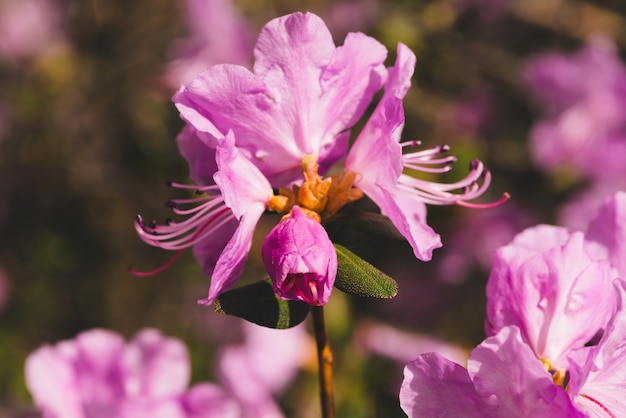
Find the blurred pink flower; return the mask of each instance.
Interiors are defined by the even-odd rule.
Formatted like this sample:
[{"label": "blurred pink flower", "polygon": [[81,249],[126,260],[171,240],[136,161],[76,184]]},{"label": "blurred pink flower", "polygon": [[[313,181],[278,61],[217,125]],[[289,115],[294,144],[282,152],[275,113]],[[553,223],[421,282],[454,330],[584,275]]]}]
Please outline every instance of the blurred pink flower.
[{"label": "blurred pink flower", "polygon": [[492,93],[487,89],[483,88],[469,93],[446,105],[438,112],[436,121],[437,129],[441,131],[441,135],[449,136],[450,135],[479,135],[488,129],[495,121],[494,115],[497,113],[496,103]]},{"label": "blurred pink flower", "polygon": [[172,46],[172,62],[168,65],[166,79],[172,87],[177,88],[181,85],[190,83],[199,73],[216,64],[225,63],[244,65],[248,66],[252,57],[252,46],[248,26],[244,18],[238,11],[232,0],[185,0],[185,13],[188,29],[190,33],[188,38],[177,40]]},{"label": "blurred pink flower", "polygon": [[626,191],[626,176],[622,179],[616,179],[608,181],[602,181],[594,182],[585,189],[577,193],[561,206],[558,212],[558,224],[569,228],[573,230],[578,230],[582,231],[586,230],[589,223],[599,209],[606,197],[620,191]]},{"label": "blurred pink flower", "polygon": [[348,32],[360,31],[367,32],[368,27],[374,24],[380,15],[381,3],[377,0],[337,0],[329,3],[329,9],[325,15],[327,23],[335,38],[344,38]]},{"label": "blurred pink flower", "polygon": [[379,323],[363,323],[358,326],[355,332],[355,345],[366,352],[386,357],[395,361],[405,364],[410,361],[414,360],[417,355],[430,352],[436,353],[458,363],[463,363],[467,360],[468,352],[461,347],[427,335],[418,334],[400,330],[392,326]]},{"label": "blurred pink flower", "polygon": [[221,350],[218,364],[220,381],[229,394],[242,408],[241,418],[278,418],[284,416],[273,397],[284,391],[296,376],[302,366],[308,361],[315,356],[314,343],[307,333],[304,324],[285,330],[277,330],[258,326],[251,323],[242,321],[244,330],[244,342],[239,345],[229,345]]},{"label": "blurred pink flower", "polygon": [[446,245],[439,257],[439,261],[437,265],[438,276],[447,283],[460,283],[468,279],[470,273],[477,265],[486,271],[491,268],[494,251],[510,242],[517,233],[533,224],[533,218],[522,209],[507,202],[508,205],[484,211],[467,211],[451,228],[456,232],[446,241]]},{"label": "blurred pink flower", "polygon": [[164,337],[159,331],[152,329],[142,330],[127,344],[118,333],[100,329],[94,329],[80,334],[74,339],[61,342],[53,346],[46,345],[38,349],[27,358],[25,368],[27,385],[37,406],[43,413],[45,418],[197,418],[238,417],[238,405],[227,397],[220,387],[206,383],[188,387],[190,377],[189,356],[185,345],[178,339]]},{"label": "blurred pink flower", "polygon": [[49,53],[64,43],[64,36],[62,32],[62,17],[59,5],[55,0],[0,0],[0,57],[12,61],[20,61],[44,53]]},{"label": "blurred pink flower", "polygon": [[583,176],[598,179],[624,178],[626,174],[626,120],[623,109],[626,105],[626,67],[621,61],[611,41],[601,38],[591,38],[579,52],[567,55],[552,53],[542,55],[531,60],[526,64],[523,74],[526,83],[540,100],[547,105],[547,116],[534,126],[531,135],[532,152],[536,163],[543,169],[549,171],[564,167],[576,171]]}]

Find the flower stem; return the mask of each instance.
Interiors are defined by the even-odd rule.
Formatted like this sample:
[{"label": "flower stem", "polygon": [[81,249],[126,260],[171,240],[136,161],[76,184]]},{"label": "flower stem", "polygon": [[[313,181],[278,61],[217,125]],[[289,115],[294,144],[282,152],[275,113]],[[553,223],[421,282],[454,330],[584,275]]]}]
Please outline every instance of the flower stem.
[{"label": "flower stem", "polygon": [[312,311],[318,356],[320,388],[320,396],[322,415],[323,418],[335,418],[334,400],[333,391],[333,356],[327,338],[324,319],[323,306],[313,306]]}]

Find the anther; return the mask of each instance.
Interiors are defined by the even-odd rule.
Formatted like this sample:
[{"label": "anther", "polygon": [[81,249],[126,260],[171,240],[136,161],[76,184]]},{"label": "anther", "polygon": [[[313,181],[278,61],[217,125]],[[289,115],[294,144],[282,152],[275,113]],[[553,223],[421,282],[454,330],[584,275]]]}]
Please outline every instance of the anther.
[{"label": "anther", "polygon": [[177,206],[176,202],[172,200],[169,200],[165,202],[165,206],[171,209],[175,209]]}]

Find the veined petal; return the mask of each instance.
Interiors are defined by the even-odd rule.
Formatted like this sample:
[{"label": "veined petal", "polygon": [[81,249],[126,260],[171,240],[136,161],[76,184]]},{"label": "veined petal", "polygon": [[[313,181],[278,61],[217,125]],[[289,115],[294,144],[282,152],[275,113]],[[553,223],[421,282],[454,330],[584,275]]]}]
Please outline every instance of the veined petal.
[{"label": "veined petal", "polygon": [[[324,150],[333,145],[331,141],[336,134],[349,128],[358,121],[372,100],[373,96],[383,85],[387,77],[387,71],[383,64],[387,55],[387,50],[383,45],[374,39],[361,33],[348,33],[343,46],[338,47],[335,51],[330,62],[321,75],[321,85],[323,92],[321,100],[325,114],[319,116],[320,120],[312,122],[321,124],[325,130],[320,138],[322,142],[314,145],[314,149],[320,149]],[[320,159],[324,159],[326,152],[320,152]]]},{"label": "veined petal", "polygon": [[[265,209],[267,202],[273,193],[270,184],[257,167],[242,155],[235,146],[235,135],[230,131],[221,139],[216,151],[216,158],[219,169],[214,178],[221,191],[225,203],[232,211],[239,223],[232,237],[219,256],[212,272],[211,282],[207,298],[198,302],[202,304],[212,304],[220,293],[232,287],[241,273],[249,252],[255,227]],[[216,248],[212,244],[208,244],[208,248]],[[232,224],[224,228],[231,228]]]},{"label": "veined petal", "polygon": [[519,416],[544,418],[564,417],[585,417],[573,405],[565,391],[554,383],[551,375],[546,371],[529,346],[522,339],[519,329],[513,326],[502,328],[495,336],[488,338],[473,350],[468,361],[468,371],[471,376],[477,392],[489,402],[497,412],[497,416],[506,417]]},{"label": "veined petal", "polygon": [[216,152],[216,158],[219,169],[214,178],[222,193],[225,203],[233,212],[237,219],[241,218],[250,206],[264,205],[272,197],[273,193],[271,185],[259,169],[240,153],[235,146],[235,136],[231,130],[221,140]]},{"label": "veined petal", "polygon": [[208,276],[212,276],[215,267],[221,253],[236,231],[239,223],[234,217],[230,217],[222,226],[211,231],[211,234],[193,246],[193,253],[196,259],[203,269],[204,274]]},{"label": "veined petal", "polygon": [[389,70],[389,78],[385,86],[385,93],[368,121],[352,146],[346,159],[345,170],[360,174],[356,186],[360,188],[367,194],[367,190],[377,186],[386,189],[395,185],[403,170],[402,155],[402,147],[398,142],[404,122],[404,113],[402,105],[402,99],[408,90],[415,65],[415,56],[410,49],[402,44],[398,44],[397,57],[394,67]]},{"label": "veined petal", "polygon": [[626,415],[626,282],[618,279],[615,283],[617,302],[617,310],[598,345],[592,348],[593,352],[592,356],[593,362],[589,364],[591,368],[576,400],[579,407],[588,412],[594,417],[606,417],[610,416],[619,417]]},{"label": "veined petal", "polygon": [[293,126],[283,113],[282,99],[267,89],[263,80],[243,67],[225,64],[214,66],[203,72],[189,85],[181,88],[173,98],[175,104],[183,118],[196,129],[218,138],[232,130],[238,139],[238,145],[247,155],[270,179],[286,171],[290,172],[298,168],[302,154],[293,138]]},{"label": "veined petal", "polygon": [[328,29],[320,18],[312,14],[293,13],[270,21],[262,30],[256,44],[254,73],[235,65],[217,65],[202,73],[189,85],[180,89],[173,99],[183,118],[198,130],[218,137],[231,129],[237,138],[237,144],[274,185],[279,186],[292,182],[301,174],[300,165],[303,155],[316,154],[321,167],[328,167],[344,154],[347,141],[346,131],[358,120],[386,77],[386,72],[383,64],[386,54],[384,47],[373,39],[361,34],[349,35],[343,47],[336,48]]},{"label": "veined petal", "polygon": [[[592,260],[586,252],[584,237],[580,232],[572,233],[563,244],[548,248],[542,240],[547,236],[559,241],[558,228],[551,234],[546,234],[546,226],[528,230],[522,233],[522,239],[515,239],[511,245],[503,247],[494,254],[493,268],[487,285],[487,316],[492,333],[508,325],[518,325],[527,343],[533,348],[537,357],[547,360],[559,367],[567,367],[567,355],[569,351],[583,346],[595,336],[597,332],[605,327],[614,310],[612,282],[618,275],[606,260]],[[540,232],[535,236],[540,252],[526,248],[532,237],[528,232],[534,230]],[[522,246],[515,244],[522,241]]]},{"label": "veined petal", "polygon": [[231,288],[240,276],[251,246],[254,229],[265,209],[264,204],[257,204],[252,206],[243,214],[239,220],[239,226],[230,240],[220,255],[213,272],[207,298],[197,302],[204,305],[210,305],[216,300],[220,293]]},{"label": "veined petal", "polygon": [[491,409],[476,391],[466,369],[436,353],[421,354],[415,361],[408,363],[404,371],[404,379],[399,393],[400,405],[409,418],[432,417],[451,417],[486,418],[497,417],[489,410]]},{"label": "veined petal", "polygon": [[410,86],[410,81],[415,64],[415,55],[404,45],[399,43],[396,63],[389,71],[390,76],[385,88],[385,94],[350,150],[345,165],[345,171],[359,173],[355,185],[371,198],[381,209],[382,213],[390,218],[395,227],[410,243],[417,258],[426,261],[431,260],[433,248],[441,247],[440,237],[426,223],[426,207],[417,195],[396,187],[403,170],[402,147],[398,141],[404,121],[404,112],[402,106],[402,99]]},{"label": "veined petal", "polygon": [[442,246],[440,237],[426,222],[426,207],[419,197],[409,193],[403,193],[397,190],[387,191],[379,189],[377,194],[369,194],[370,198],[381,208],[381,213],[387,216],[398,230],[408,241],[411,245],[417,258],[423,261],[429,261],[432,257],[432,251]]}]

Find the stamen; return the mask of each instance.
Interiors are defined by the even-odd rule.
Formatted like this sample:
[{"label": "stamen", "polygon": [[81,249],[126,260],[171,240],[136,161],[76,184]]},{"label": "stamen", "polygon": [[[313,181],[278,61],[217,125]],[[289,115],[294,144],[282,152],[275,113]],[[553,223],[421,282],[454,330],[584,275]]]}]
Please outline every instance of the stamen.
[{"label": "stamen", "polygon": [[509,193],[505,192],[500,199],[494,202],[485,204],[479,204],[467,202],[460,200],[453,202],[458,205],[469,208],[476,209],[487,209],[499,206],[507,201],[510,197]]},{"label": "stamen", "polygon": [[179,250],[165,263],[161,266],[153,270],[145,272],[136,270],[131,266],[128,267],[128,271],[135,277],[147,277],[155,275],[162,272],[168,268],[176,261],[177,261],[184,252],[186,248]]},{"label": "stamen", "polygon": [[[170,267],[184,252],[188,248],[196,243],[199,237],[204,235],[203,232],[217,219],[230,209],[225,208],[224,209],[209,219],[199,228],[192,234],[188,241],[186,246],[179,248],[177,252],[167,261],[161,266],[153,270],[145,272],[139,271],[133,268],[132,266],[128,267],[128,271],[136,277],[148,277],[160,273]],[[225,222],[223,221],[214,226],[213,230],[222,225]],[[139,214],[137,217],[137,223],[143,222]],[[152,243],[153,245],[161,247],[162,246]]]}]

